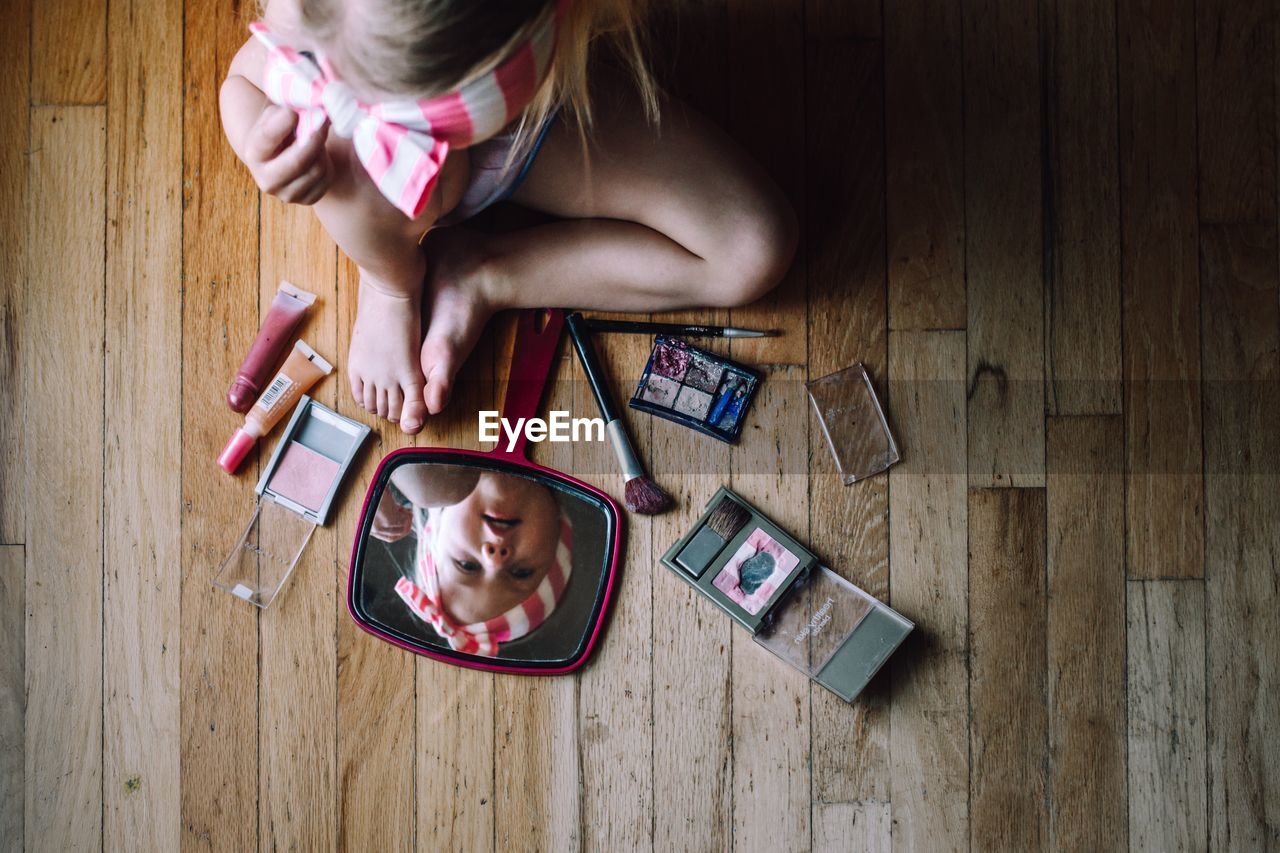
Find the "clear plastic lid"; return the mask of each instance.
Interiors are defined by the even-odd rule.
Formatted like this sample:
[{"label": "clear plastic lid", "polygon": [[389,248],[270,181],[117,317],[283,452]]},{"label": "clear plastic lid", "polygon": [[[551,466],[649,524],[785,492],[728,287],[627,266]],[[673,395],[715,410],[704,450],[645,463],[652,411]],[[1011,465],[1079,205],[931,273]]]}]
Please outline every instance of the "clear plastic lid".
[{"label": "clear plastic lid", "polygon": [[797,582],[772,612],[770,622],[755,637],[755,641],[849,702],[857,695],[914,627],[911,622],[824,566],[819,566],[804,580]]},{"label": "clear plastic lid", "polygon": [[847,485],[881,472],[900,460],[899,451],[868,373],[862,363],[807,383],[806,387],[843,481]]},{"label": "clear plastic lid", "polygon": [[220,568],[213,582],[215,586],[261,608],[268,607],[289,578],[317,526],[314,522],[275,501],[271,495],[261,497],[247,528]]}]

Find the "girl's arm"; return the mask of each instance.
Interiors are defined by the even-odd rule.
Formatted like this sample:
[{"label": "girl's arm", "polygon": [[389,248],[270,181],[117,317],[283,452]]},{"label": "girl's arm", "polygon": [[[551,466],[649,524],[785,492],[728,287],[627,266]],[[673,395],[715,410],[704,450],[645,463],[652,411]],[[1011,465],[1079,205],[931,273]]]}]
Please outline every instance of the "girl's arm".
[{"label": "girl's arm", "polygon": [[391,482],[416,506],[430,508],[452,506],[462,501],[474,490],[480,474],[479,469],[455,465],[426,463],[401,465],[391,474]]},{"label": "girl's arm", "polygon": [[265,48],[255,40],[249,39],[236,54],[220,91],[220,108],[224,131],[233,150],[249,169],[260,189],[288,203],[313,204],[323,197],[332,182],[332,167],[325,149],[328,127],[327,123],[303,142],[293,138],[298,119],[292,109],[271,104],[261,90],[261,72],[266,56]]}]

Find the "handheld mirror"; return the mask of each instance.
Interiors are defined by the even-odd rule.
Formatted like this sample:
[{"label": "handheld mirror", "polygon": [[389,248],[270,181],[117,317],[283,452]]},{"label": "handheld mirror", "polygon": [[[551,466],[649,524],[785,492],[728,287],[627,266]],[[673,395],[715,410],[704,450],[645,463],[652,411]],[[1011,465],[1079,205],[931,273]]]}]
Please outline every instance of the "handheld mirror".
[{"label": "handheld mirror", "polygon": [[[416,653],[466,667],[506,672],[550,674],[568,672],[585,662],[600,633],[618,566],[621,536],[618,507],[605,493],[566,474],[528,461],[523,433],[509,452],[502,441],[490,452],[437,448],[407,448],[390,453],[379,465],[367,494],[353,549],[348,587],[348,607],[355,621],[371,634]],[[520,315],[502,416],[509,420],[533,417],[552,365],[563,322],[563,311],[542,312],[547,324],[539,330],[537,311],[524,311]]]}]

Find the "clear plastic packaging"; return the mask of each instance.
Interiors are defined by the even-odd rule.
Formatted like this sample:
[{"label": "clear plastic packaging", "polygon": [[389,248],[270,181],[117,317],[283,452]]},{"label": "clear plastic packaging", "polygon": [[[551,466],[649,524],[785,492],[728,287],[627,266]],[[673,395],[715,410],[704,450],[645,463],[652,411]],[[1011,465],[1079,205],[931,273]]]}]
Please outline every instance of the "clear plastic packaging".
[{"label": "clear plastic packaging", "polygon": [[900,460],[898,449],[870,377],[864,366],[860,363],[851,367],[806,383],[806,388],[843,481],[847,485],[882,472]]}]

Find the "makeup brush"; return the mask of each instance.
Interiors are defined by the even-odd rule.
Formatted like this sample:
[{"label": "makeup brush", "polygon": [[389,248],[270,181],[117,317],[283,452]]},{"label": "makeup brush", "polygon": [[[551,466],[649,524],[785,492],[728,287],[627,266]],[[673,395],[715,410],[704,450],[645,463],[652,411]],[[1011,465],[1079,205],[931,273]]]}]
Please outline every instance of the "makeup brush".
[{"label": "makeup brush", "polygon": [[690,337],[715,337],[738,338],[772,337],[781,335],[780,330],[759,330],[711,325],[696,325],[639,321],[628,321],[601,319],[587,319],[587,328],[594,332],[659,334],[676,335]]},{"label": "makeup brush", "polygon": [[567,314],[565,322],[603,418],[606,422],[606,430],[625,478],[624,503],[630,511],[645,515],[656,515],[669,509],[673,503],[671,497],[647,477],[628,439],[623,422],[617,417],[606,389],[604,376],[595,354],[584,319],[578,312]]}]

